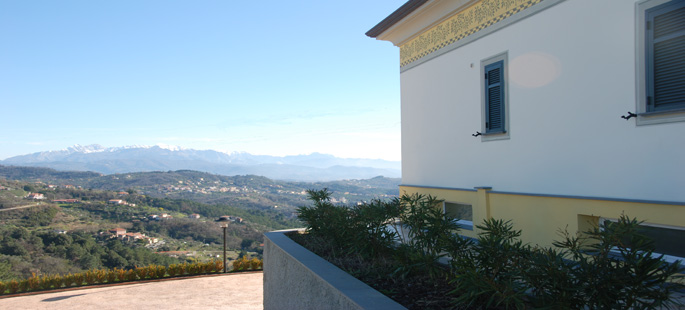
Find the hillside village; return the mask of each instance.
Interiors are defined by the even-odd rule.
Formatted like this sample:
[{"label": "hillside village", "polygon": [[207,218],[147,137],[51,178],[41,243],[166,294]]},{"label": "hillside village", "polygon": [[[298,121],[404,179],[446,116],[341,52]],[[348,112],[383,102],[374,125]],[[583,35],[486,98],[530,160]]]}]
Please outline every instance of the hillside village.
[{"label": "hillside village", "polygon": [[58,172],[50,169],[0,166],[0,266],[0,278],[25,278],[33,274],[63,274],[96,268],[133,268],[137,265],[161,264],[167,265],[179,262],[213,260],[221,254],[222,240],[221,227],[214,221],[223,217],[228,221],[227,242],[229,261],[244,256],[261,258],[263,232],[302,226],[296,219],[295,208],[307,204],[307,189],[330,188],[336,193],[335,202],[370,200],[376,197],[394,197],[398,180],[382,178],[315,183],[280,182],[257,176],[220,176],[190,171],[136,173],[117,175],[106,175]]}]

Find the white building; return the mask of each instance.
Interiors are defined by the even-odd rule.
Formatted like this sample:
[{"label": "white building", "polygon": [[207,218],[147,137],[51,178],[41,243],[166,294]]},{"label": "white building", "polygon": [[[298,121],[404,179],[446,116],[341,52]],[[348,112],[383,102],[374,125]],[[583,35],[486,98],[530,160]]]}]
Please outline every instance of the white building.
[{"label": "white building", "polygon": [[523,240],[549,246],[558,229],[584,230],[604,219],[615,219],[623,212],[658,227],[658,236],[669,232],[684,237],[685,223],[685,0],[410,0],[366,34],[371,37],[391,42],[400,48],[400,66],[402,121],[402,192],[430,194],[445,199],[447,212],[465,211],[476,225],[488,217],[511,219],[517,229],[523,229]]}]

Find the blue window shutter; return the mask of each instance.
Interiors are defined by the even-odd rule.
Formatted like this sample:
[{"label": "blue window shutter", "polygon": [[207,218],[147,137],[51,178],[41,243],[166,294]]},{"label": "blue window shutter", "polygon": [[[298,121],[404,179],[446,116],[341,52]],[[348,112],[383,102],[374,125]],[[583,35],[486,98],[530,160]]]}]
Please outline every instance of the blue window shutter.
[{"label": "blue window shutter", "polygon": [[492,133],[505,132],[505,113],[504,109],[505,97],[504,89],[505,85],[504,76],[504,65],[502,60],[488,65],[484,67],[485,75],[485,105],[486,133]]},{"label": "blue window shutter", "polygon": [[646,24],[646,69],[647,111],[662,111],[685,108],[685,0],[675,0],[647,10],[645,18]]}]

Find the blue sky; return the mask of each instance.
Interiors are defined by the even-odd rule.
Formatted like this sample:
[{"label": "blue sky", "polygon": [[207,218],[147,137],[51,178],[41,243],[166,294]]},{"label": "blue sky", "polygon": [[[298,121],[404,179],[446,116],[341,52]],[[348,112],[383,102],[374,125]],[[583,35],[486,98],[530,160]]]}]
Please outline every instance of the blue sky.
[{"label": "blue sky", "polygon": [[100,144],[106,147],[165,144],[197,149],[210,149],[229,152],[235,151],[282,156],[317,152],[350,158],[378,158],[400,161],[400,121],[399,50],[390,43],[367,37],[363,34],[403,4],[403,0],[294,1],[130,0],[116,1],[68,0],[54,1],[0,0],[0,159],[35,152],[61,149],[77,144]]}]

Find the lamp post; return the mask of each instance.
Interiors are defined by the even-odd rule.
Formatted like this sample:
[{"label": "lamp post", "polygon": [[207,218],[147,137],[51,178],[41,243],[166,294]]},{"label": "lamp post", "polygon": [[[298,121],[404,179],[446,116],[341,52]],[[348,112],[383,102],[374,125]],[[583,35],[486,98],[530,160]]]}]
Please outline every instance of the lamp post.
[{"label": "lamp post", "polygon": [[226,217],[223,217],[223,216],[216,220],[216,222],[219,222],[223,230],[223,273],[227,273],[227,269],[226,244],[226,238],[228,223],[230,220]]}]

